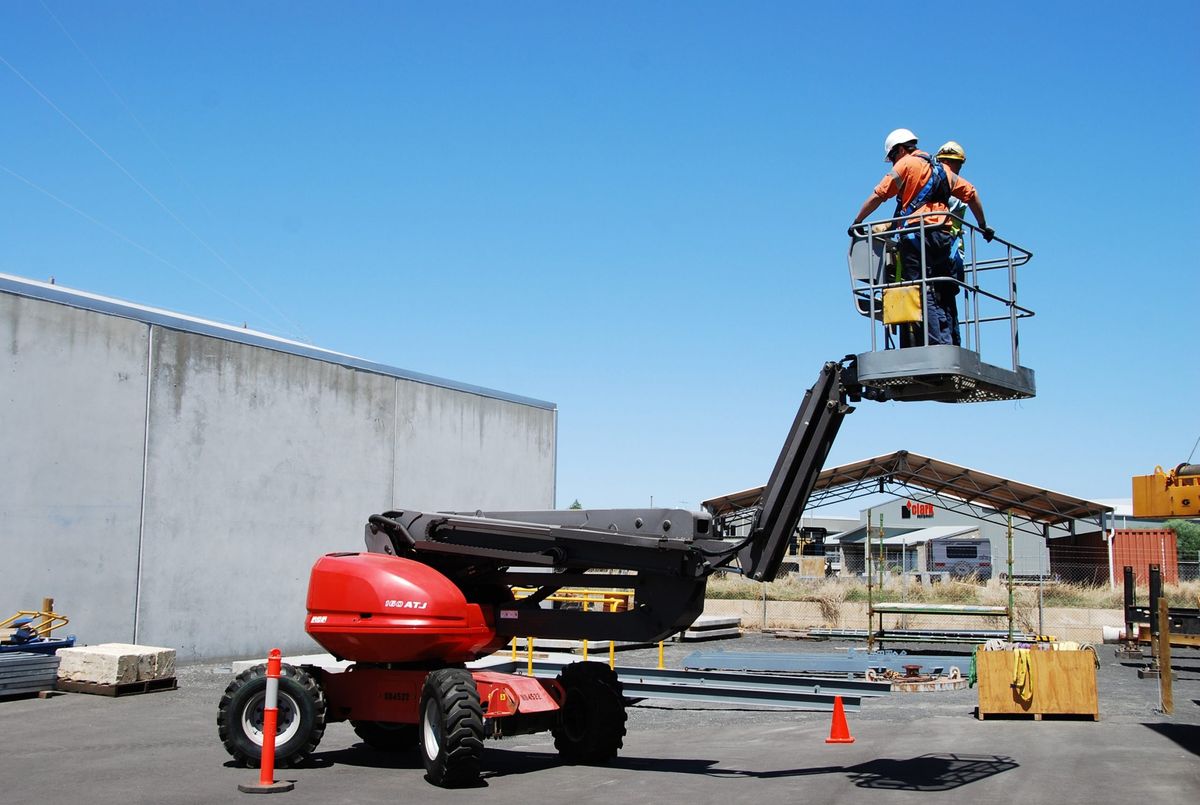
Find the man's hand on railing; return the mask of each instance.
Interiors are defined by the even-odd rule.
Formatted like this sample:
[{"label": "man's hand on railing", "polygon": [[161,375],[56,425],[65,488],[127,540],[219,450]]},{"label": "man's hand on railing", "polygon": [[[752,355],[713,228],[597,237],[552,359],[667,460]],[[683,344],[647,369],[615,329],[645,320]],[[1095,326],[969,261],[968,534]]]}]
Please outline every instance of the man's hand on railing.
[{"label": "man's hand on railing", "polygon": [[981,231],[984,239],[989,243],[993,240],[995,236],[995,232],[993,228],[984,226]]},{"label": "man's hand on railing", "polygon": [[867,236],[867,229],[865,224],[859,223],[854,223],[848,228],[847,233],[851,239],[863,238]]}]

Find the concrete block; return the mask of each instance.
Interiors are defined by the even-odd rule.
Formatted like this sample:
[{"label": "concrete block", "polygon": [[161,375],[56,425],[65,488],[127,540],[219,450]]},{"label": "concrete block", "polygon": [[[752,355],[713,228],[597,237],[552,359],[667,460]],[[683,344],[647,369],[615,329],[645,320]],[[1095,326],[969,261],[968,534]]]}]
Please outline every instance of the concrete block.
[{"label": "concrete block", "polygon": [[101,684],[118,684],[174,677],[175,669],[175,649],[114,643],[62,649],[58,651],[60,662],[58,673],[60,679]]},{"label": "concrete block", "polygon": [[58,678],[67,680],[103,684],[122,684],[136,681],[137,671],[137,655],[121,654],[104,651],[101,646],[90,646],[59,649],[57,653],[60,658]]},{"label": "concrete block", "polygon": [[137,659],[137,672],[136,681],[147,681],[175,677],[176,651],[172,648],[118,643],[101,644],[106,651],[136,655]]}]

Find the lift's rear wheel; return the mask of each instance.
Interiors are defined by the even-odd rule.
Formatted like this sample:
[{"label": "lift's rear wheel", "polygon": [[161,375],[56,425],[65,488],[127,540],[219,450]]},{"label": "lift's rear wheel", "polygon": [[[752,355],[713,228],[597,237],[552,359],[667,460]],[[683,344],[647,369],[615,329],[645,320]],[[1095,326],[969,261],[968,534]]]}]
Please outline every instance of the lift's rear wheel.
[{"label": "lift's rear wheel", "polygon": [[613,758],[622,746],[627,716],[620,683],[615,672],[602,662],[578,662],[565,666],[558,679],[567,694],[561,710],[561,721],[552,731],[556,748],[565,762],[583,764],[602,764]]},{"label": "lift's rear wheel", "polygon": [[363,721],[351,720],[351,724],[356,734],[369,746],[374,749],[387,752],[405,751],[415,748],[418,743],[418,726],[414,724],[407,724],[373,721]]},{"label": "lift's rear wheel", "polygon": [[420,703],[421,720],[419,737],[422,759],[428,782],[444,787],[457,787],[473,784],[478,780],[483,743],[483,724],[482,711],[477,688],[469,672],[461,669],[438,669],[426,676]]},{"label": "lift's rear wheel", "polygon": [[[297,766],[305,762],[321,740],[325,727],[326,705],[322,691],[311,675],[296,666],[285,664],[281,667],[278,692],[275,761],[277,767]],[[256,768],[260,763],[262,755],[264,712],[267,682],[265,665],[259,665],[242,672],[227,687],[219,703],[217,724],[220,740],[237,762]]]}]

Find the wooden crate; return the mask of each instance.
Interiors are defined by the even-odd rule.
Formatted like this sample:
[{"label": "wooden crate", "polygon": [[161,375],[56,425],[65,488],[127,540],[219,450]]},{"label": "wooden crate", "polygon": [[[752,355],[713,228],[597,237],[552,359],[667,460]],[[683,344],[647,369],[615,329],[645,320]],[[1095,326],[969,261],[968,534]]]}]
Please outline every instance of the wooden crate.
[{"label": "wooden crate", "polygon": [[977,652],[978,702],[977,717],[981,720],[989,716],[1028,715],[1039,721],[1043,715],[1065,715],[1086,716],[1099,720],[1094,654],[1089,651],[1050,651],[1032,650],[1030,654],[1030,670],[1033,682],[1032,700],[1022,701],[1012,686],[1015,655],[1012,651],[981,651]]}]

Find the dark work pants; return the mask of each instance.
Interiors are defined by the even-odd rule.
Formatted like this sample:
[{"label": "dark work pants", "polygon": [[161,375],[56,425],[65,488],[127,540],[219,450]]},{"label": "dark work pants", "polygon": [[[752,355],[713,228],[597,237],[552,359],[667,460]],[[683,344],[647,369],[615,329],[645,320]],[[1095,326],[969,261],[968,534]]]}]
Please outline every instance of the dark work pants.
[{"label": "dark work pants", "polygon": [[[930,344],[959,344],[956,298],[958,287],[954,282],[928,282],[924,302],[925,316],[928,323]],[[925,276],[932,280],[955,276],[955,265],[951,252],[953,238],[947,229],[926,229],[925,234]],[[918,232],[900,238],[900,252],[902,263],[902,276],[904,280],[919,280],[921,276],[921,240]],[[925,344],[923,328],[920,323],[900,326],[900,347],[921,346]]]}]

